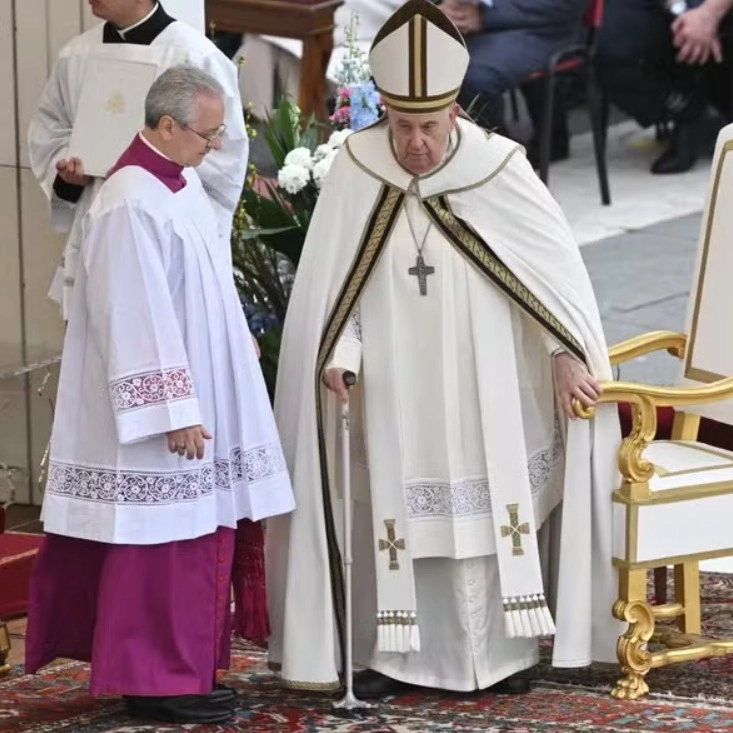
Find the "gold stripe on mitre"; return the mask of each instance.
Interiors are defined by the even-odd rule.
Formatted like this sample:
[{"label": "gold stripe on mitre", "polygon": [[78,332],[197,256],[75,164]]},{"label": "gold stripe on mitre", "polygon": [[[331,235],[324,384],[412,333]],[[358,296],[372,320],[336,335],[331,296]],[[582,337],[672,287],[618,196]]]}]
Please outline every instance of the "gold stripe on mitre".
[{"label": "gold stripe on mitre", "polygon": [[456,89],[444,94],[431,97],[416,98],[408,96],[404,96],[392,95],[379,89],[383,101],[386,106],[398,112],[418,114],[428,114],[445,108],[452,104],[457,98],[460,90]]},{"label": "gold stripe on mitre", "polygon": [[407,0],[384,24],[376,34],[369,53],[369,60],[375,84],[387,107],[407,113],[428,113],[445,108],[455,101],[468,65],[468,52],[462,35],[444,13],[429,0]]},{"label": "gold stripe on mitre", "polygon": [[427,92],[427,20],[421,15],[416,15],[409,22],[409,96],[413,98],[422,98]]}]

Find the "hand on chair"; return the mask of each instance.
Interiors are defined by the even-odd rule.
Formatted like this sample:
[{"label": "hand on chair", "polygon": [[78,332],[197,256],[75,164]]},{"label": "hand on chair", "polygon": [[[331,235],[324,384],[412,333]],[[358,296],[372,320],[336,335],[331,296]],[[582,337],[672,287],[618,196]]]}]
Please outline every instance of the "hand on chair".
[{"label": "hand on chair", "polygon": [[576,358],[567,353],[562,353],[554,357],[554,374],[556,393],[563,411],[569,419],[575,419],[576,415],[573,410],[572,401],[576,398],[586,407],[593,407],[601,393],[600,384],[594,379],[585,366]]}]

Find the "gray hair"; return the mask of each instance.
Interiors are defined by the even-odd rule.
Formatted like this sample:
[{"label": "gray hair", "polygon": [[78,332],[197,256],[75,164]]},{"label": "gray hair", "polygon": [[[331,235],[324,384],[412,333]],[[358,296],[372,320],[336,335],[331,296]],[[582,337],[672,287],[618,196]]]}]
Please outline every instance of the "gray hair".
[{"label": "gray hair", "polygon": [[155,80],[148,93],[145,102],[145,126],[151,129],[157,128],[163,116],[168,115],[182,125],[190,125],[195,121],[198,95],[202,95],[224,99],[225,95],[224,89],[218,81],[203,71],[191,65],[178,65],[168,69]]}]

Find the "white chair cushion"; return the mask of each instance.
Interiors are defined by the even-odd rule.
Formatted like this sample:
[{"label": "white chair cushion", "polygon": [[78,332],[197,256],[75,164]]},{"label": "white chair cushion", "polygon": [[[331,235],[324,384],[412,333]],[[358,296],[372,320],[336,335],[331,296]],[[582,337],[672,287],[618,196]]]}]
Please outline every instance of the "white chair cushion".
[{"label": "white chair cushion", "polygon": [[686,557],[700,559],[733,553],[733,453],[696,442],[678,441],[654,441],[643,455],[655,464],[655,476],[649,481],[652,497],[637,507],[638,516],[633,522],[625,504],[614,503],[614,556],[632,562],[650,562],[658,559]]},{"label": "white chair cushion", "polygon": [[692,441],[655,441],[645,450],[644,457],[655,464],[655,474],[649,483],[651,491],[657,492],[687,487],[731,482],[731,491],[733,491],[733,452]]}]

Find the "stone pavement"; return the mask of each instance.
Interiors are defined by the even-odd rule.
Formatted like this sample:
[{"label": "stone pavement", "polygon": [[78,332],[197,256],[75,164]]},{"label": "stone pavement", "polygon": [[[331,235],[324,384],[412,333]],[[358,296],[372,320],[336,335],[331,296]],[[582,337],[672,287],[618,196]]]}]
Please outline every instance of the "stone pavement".
[{"label": "stone pavement", "polygon": [[[691,291],[701,214],[693,214],[653,225],[643,229],[609,238],[582,246],[582,252],[596,292],[607,338],[609,344],[652,330],[684,330],[689,292]],[[639,359],[622,366],[617,377],[625,381],[640,381],[661,384],[674,384],[681,366],[677,359],[664,352]]]},{"label": "stone pavement", "polygon": [[660,222],[702,211],[710,177],[711,155],[703,155],[693,169],[683,174],[666,176],[654,176],[649,171],[650,165],[664,148],[656,141],[653,130],[641,130],[632,122],[626,121],[609,128],[607,155],[611,201],[611,206],[601,206],[591,137],[589,133],[572,136],[571,155],[568,160],[556,163],[551,166],[549,184],[551,191],[565,212],[578,242],[584,245],[626,232],[639,230]]}]

